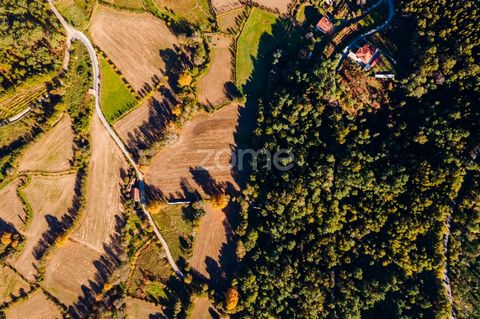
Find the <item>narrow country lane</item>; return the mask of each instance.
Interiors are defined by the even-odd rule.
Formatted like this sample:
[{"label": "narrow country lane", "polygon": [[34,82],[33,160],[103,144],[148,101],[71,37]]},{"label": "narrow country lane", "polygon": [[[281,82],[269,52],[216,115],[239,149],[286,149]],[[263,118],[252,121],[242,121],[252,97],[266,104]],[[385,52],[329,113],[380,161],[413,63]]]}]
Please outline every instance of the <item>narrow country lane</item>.
[{"label": "narrow country lane", "polygon": [[184,277],[182,273],[176,264],[172,256],[167,243],[159,231],[145,205],[145,187],[142,173],[119,137],[114,131],[104,116],[100,106],[100,73],[98,59],[94,48],[89,39],[82,33],[67,23],[63,17],[58,11],[52,1],[53,0],[48,0],[50,7],[65,29],[67,33],[67,45],[73,40],[79,40],[84,44],[88,51],[92,62],[93,72],[93,89],[95,93],[95,109],[97,114],[103,125],[122,152],[126,159],[128,160],[135,170],[140,185],[141,197],[141,206],[150,224],[161,243],[165,251],[168,260],[172,268],[180,279]]}]

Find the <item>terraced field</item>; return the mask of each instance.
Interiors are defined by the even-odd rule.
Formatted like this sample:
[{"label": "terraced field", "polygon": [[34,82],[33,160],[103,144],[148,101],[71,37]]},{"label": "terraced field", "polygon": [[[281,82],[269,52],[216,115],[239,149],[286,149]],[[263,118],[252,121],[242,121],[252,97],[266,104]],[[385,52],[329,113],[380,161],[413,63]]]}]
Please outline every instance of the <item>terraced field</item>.
[{"label": "terraced field", "polygon": [[14,304],[6,310],[6,318],[11,319],[58,319],[63,318],[59,308],[53,301],[49,300],[45,294],[41,291],[37,291],[26,299],[20,301]]}]

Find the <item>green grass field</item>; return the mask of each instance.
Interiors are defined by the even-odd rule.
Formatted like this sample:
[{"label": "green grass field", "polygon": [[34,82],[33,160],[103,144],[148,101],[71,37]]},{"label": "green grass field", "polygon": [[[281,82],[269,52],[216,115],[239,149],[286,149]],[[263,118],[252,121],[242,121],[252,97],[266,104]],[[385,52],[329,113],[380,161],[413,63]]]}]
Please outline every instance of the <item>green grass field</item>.
[{"label": "green grass field", "polygon": [[178,260],[181,256],[185,257],[182,248],[184,241],[191,244],[190,238],[189,238],[193,231],[191,223],[185,220],[183,216],[183,211],[184,207],[180,205],[166,205],[161,208],[159,213],[152,216],[156,224],[169,246],[172,255],[175,260]]},{"label": "green grass field", "polygon": [[253,8],[241,34],[238,39],[237,45],[236,64],[236,78],[237,86],[241,88],[247,83],[255,67],[258,68],[260,73],[262,72],[261,65],[254,65],[254,60],[261,54],[270,50],[274,45],[273,37],[265,38],[261,38],[265,35],[272,35],[272,26],[277,20],[277,16],[264,10],[257,8]]},{"label": "green grass field", "polygon": [[108,121],[111,122],[119,118],[136,105],[136,99],[119,76],[107,62],[104,58],[100,58],[101,76],[102,80],[101,87],[101,106],[104,114]]},{"label": "green grass field", "polygon": [[85,29],[88,23],[89,18],[93,7],[94,1],[92,0],[62,0],[57,3],[57,8],[66,19],[68,21],[76,27],[81,29]]},{"label": "green grass field", "polygon": [[104,0],[107,2],[119,7],[123,8],[139,10],[145,9],[144,8],[142,0]]},{"label": "green grass field", "polygon": [[208,0],[153,0],[153,2],[157,8],[162,9],[168,8],[174,11],[175,15],[191,23],[199,25],[199,27],[204,30],[211,28],[211,23],[207,20],[213,17],[210,11]]}]

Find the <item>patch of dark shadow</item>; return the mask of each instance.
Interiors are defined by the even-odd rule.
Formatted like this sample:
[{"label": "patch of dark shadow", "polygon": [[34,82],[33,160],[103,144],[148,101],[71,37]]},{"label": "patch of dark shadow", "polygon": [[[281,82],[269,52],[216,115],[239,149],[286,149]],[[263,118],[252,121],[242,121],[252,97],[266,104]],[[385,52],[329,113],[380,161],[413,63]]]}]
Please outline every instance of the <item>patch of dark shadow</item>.
[{"label": "patch of dark shadow", "polygon": [[213,307],[209,307],[208,311],[210,316],[211,316],[212,319],[220,319],[220,315],[218,313]]},{"label": "patch of dark shadow", "polygon": [[200,199],[201,197],[200,193],[196,190],[194,186],[192,186],[187,178],[183,177],[181,177],[180,182],[180,187],[183,191],[183,195],[182,199],[183,199],[187,201],[195,201]]},{"label": "patch of dark shadow", "polygon": [[68,209],[66,214],[65,214],[59,219],[55,216],[48,214],[45,217],[49,228],[42,234],[40,239],[33,249],[33,255],[36,260],[40,260],[44,256],[47,251],[61,235],[65,233],[74,223],[81,208],[83,199],[82,192],[82,186],[86,172],[86,168],[81,168],[77,171],[74,187],[74,194],[71,205]]},{"label": "patch of dark shadow", "polygon": [[217,182],[211,175],[208,170],[202,167],[190,167],[189,170],[191,174],[193,179],[202,189],[208,196],[214,196],[225,193],[227,187],[227,183],[223,182]]},{"label": "patch of dark shadow", "polygon": [[137,161],[143,156],[151,157],[156,150],[157,144],[162,143],[168,124],[174,120],[174,117],[171,111],[172,107],[177,102],[167,88],[161,88],[162,95],[164,96],[163,100],[160,100],[154,97],[150,98],[148,108],[148,119],[132,131],[128,133],[127,140],[127,146],[129,150],[134,156]]},{"label": "patch of dark shadow", "polygon": [[178,81],[179,77],[184,71],[192,68],[193,66],[187,54],[179,47],[175,45],[173,49],[169,48],[168,49],[160,50],[159,54],[165,64],[165,69],[164,73],[168,80],[169,85],[176,93],[180,92],[180,88],[178,86]]},{"label": "patch of dark shadow", "polygon": [[72,318],[85,318],[100,308],[105,309],[110,309],[115,299],[113,298],[98,298],[98,297],[102,291],[104,285],[115,270],[122,262],[121,256],[124,252],[122,245],[122,235],[119,231],[125,226],[125,216],[116,216],[115,218],[115,228],[117,232],[109,237],[108,243],[103,244],[104,253],[96,260],[93,263],[96,269],[96,272],[91,280],[88,281],[88,285],[82,285],[83,296],[80,296],[77,300],[74,305],[69,307],[69,313]]}]

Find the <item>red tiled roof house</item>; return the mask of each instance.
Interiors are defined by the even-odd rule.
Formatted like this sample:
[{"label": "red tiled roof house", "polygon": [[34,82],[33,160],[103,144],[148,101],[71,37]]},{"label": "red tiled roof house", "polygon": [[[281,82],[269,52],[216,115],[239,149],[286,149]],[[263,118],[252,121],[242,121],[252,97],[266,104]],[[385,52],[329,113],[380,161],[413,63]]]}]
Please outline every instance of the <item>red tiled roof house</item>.
[{"label": "red tiled roof house", "polygon": [[332,23],[327,17],[323,16],[318,22],[315,29],[325,34],[327,34],[331,33],[333,29],[333,25]]},{"label": "red tiled roof house", "polygon": [[379,50],[368,44],[365,44],[365,45],[361,47],[357,50],[355,54],[352,53],[352,52],[347,55],[358,63],[366,70],[368,70],[376,65],[378,61],[379,55]]}]

